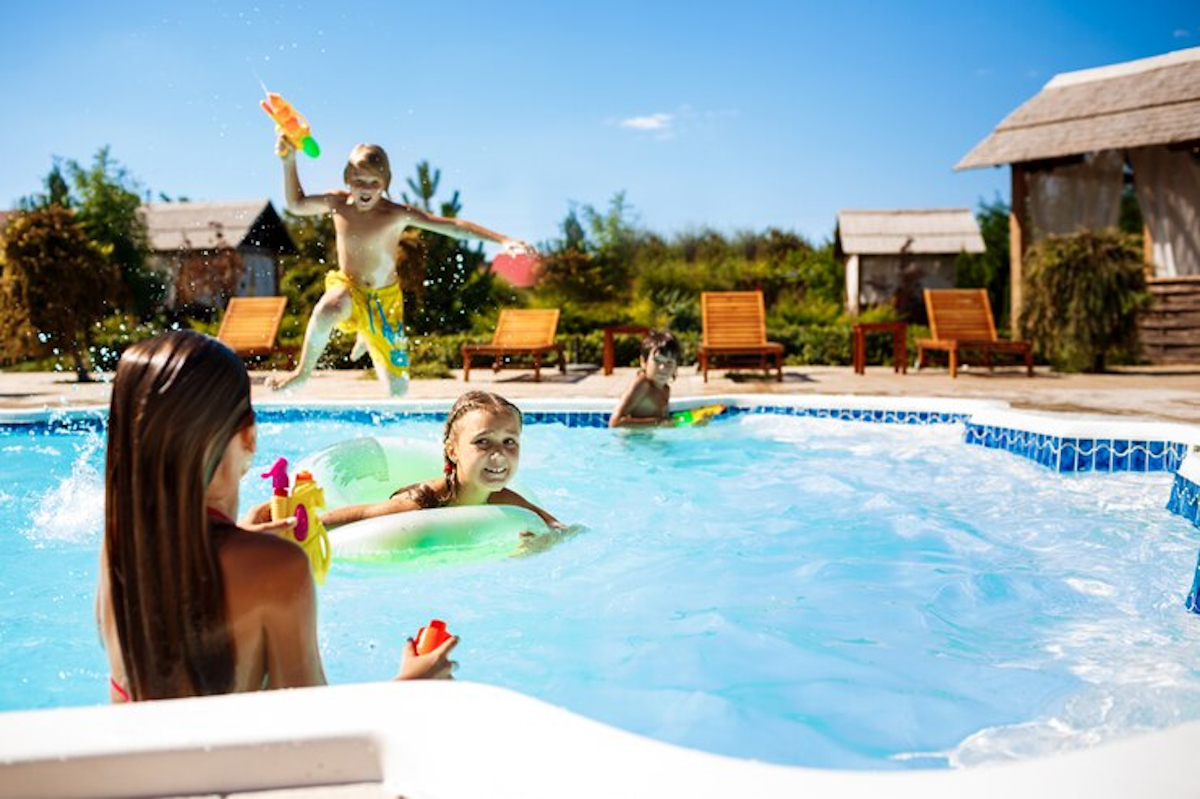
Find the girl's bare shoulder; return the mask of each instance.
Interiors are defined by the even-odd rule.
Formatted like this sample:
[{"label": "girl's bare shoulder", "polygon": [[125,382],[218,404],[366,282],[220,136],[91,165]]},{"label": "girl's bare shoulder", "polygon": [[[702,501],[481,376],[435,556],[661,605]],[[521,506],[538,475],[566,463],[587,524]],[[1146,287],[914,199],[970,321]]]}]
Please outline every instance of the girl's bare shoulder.
[{"label": "girl's bare shoulder", "polygon": [[256,585],[261,588],[292,589],[298,583],[308,579],[309,565],[308,557],[297,544],[270,533],[255,533],[235,528],[222,533],[222,540],[219,545],[219,555],[228,588],[235,588],[239,585]]}]

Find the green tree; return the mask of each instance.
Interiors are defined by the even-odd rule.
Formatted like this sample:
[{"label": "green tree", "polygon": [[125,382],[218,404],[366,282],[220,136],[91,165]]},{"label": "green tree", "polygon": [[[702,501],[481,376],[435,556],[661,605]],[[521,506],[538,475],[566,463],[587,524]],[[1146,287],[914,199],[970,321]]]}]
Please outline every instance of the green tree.
[{"label": "green tree", "polygon": [[313,308],[324,292],[324,280],[327,272],[337,268],[336,234],[331,215],[300,216],[285,212],[283,220],[297,248],[297,254],[281,258],[281,291],[289,298],[288,313],[307,318]]},{"label": "green tree", "polygon": [[960,254],[955,264],[955,286],[961,288],[987,288],[991,305],[997,317],[997,328],[1007,327],[1009,312],[1010,278],[1009,241],[1009,205],[998,196],[990,203],[980,200],[975,214],[985,246],[985,252],[980,254]]},{"label": "green tree", "polygon": [[56,203],[19,214],[7,227],[4,234],[3,267],[0,277],[0,328],[9,347],[26,354],[34,354],[46,347],[70,353],[79,382],[90,380],[84,353],[91,349],[91,328],[113,309],[120,283],[116,267],[111,264],[102,248],[92,241],[75,213]]},{"label": "green tree", "polygon": [[1036,351],[1064,371],[1104,371],[1108,359],[1113,356],[1131,356],[1136,352],[1137,336],[1136,314],[1149,300],[1138,237],[1112,230],[1049,237],[1035,243],[1026,256],[1023,288],[1024,306],[1021,323],[1024,335],[1032,340]]},{"label": "green tree", "polygon": [[117,267],[120,280],[127,289],[125,293],[137,315],[146,319],[159,308],[166,291],[163,276],[150,266],[150,247],[145,223],[139,214],[142,186],[110,154],[109,146],[98,149],[89,168],[85,168],[75,161],[56,159],[44,182],[45,193],[33,195],[20,201],[20,208],[27,210],[46,208],[53,205],[77,210],[77,220],[91,241],[99,246],[108,261]]},{"label": "green tree", "polygon": [[624,191],[614,195],[605,211],[598,211],[590,205],[573,206],[560,225],[561,239],[548,247],[542,263],[544,288],[550,293],[574,302],[609,302],[627,299],[632,287],[633,264],[639,247],[640,237],[632,207],[626,201]]},{"label": "green tree", "polygon": [[54,205],[69,208],[74,204],[67,181],[63,175],[60,162],[56,159],[51,170],[43,180],[45,194],[35,194],[18,201],[18,207],[22,210],[28,211]]},{"label": "green tree", "polygon": [[[484,269],[483,245],[468,246],[464,241],[410,227],[402,236],[397,255],[397,266],[404,291],[406,328],[417,334],[451,333],[469,330],[476,315],[493,311],[497,306],[498,287],[490,270]],[[424,160],[417,163],[415,175],[405,180],[413,195],[402,192],[404,202],[447,218],[457,218],[462,209],[459,191],[455,190],[449,200],[440,203],[435,200],[440,183],[441,173]]]},{"label": "green tree", "polygon": [[141,205],[141,186],[110,154],[109,146],[97,150],[90,167],[86,168],[73,161],[67,161],[67,167],[78,201],[78,219],[90,239],[105,249],[109,261],[118,268],[137,315],[145,318],[158,309],[166,292],[163,276],[150,266],[150,247],[146,226],[138,212]]},{"label": "green tree", "polygon": [[1143,233],[1144,220],[1132,181],[1124,183],[1120,201],[1118,228],[1123,232],[1141,237]]}]

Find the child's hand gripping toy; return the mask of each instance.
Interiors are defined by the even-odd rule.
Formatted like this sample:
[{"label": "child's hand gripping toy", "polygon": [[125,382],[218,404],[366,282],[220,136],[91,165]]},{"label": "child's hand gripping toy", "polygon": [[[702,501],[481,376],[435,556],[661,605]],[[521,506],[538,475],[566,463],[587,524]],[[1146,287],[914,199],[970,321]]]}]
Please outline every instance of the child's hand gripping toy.
[{"label": "child's hand gripping toy", "polygon": [[260,106],[275,122],[278,130],[296,150],[303,150],[309,157],[316,158],[321,154],[319,146],[311,134],[311,129],[305,118],[295,111],[294,107],[278,94],[267,91],[267,99],[260,101]]},{"label": "child's hand gripping toy", "polygon": [[319,584],[323,584],[331,562],[331,549],[327,532],[317,513],[317,509],[325,507],[324,493],[306,470],[298,472],[290,494],[286,458],[279,458],[269,472],[260,475],[273,481],[273,495],[271,501],[271,514],[273,521],[295,515],[296,526],[281,533],[301,546],[309,558],[315,580]]},{"label": "child's hand gripping toy", "polygon": [[675,427],[688,426],[707,423],[712,418],[723,413],[727,407],[723,405],[711,405],[675,412],[670,415]]},{"label": "child's hand gripping toy", "polygon": [[446,629],[446,623],[441,620],[435,619],[430,621],[428,625],[420,628],[415,639],[415,646],[418,656],[430,653],[452,636]]}]

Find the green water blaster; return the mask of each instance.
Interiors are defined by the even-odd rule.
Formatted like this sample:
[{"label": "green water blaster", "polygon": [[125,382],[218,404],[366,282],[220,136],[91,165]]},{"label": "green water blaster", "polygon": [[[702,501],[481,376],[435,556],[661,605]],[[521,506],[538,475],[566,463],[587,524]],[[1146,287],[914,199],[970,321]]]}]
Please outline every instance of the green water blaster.
[{"label": "green water blaster", "polygon": [[671,413],[671,419],[675,426],[680,427],[689,426],[707,423],[712,418],[723,413],[727,407],[723,405],[710,405],[675,412]]}]

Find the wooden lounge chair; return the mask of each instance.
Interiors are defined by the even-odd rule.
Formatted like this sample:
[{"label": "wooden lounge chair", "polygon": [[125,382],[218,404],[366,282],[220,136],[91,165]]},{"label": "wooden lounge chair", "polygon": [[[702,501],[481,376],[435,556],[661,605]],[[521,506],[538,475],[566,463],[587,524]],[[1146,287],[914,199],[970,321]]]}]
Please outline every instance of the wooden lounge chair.
[{"label": "wooden lounge chair", "polygon": [[523,364],[512,363],[514,356],[531,356],[533,360],[534,380],[539,383],[542,360],[547,353],[556,352],[559,371],[565,373],[566,367],[563,346],[555,341],[555,337],[560,314],[560,309],[501,309],[493,339],[490,344],[469,344],[461,346],[464,381],[468,381],[472,357],[482,355],[493,357],[492,367],[495,372],[503,368],[525,368]]},{"label": "wooden lounge chair", "polygon": [[736,292],[702,292],[702,342],[698,351],[698,365],[707,383],[709,366],[717,359],[727,359],[727,369],[754,368],[769,371],[773,367],[777,373],[777,380],[782,382],[783,345],[766,339],[765,313],[762,295],[759,291]]},{"label": "wooden lounge chair", "polygon": [[1033,357],[1029,341],[998,339],[987,291],[983,289],[947,289],[943,290],[925,289],[924,296],[932,338],[917,340],[918,354],[917,363],[918,369],[924,365],[927,351],[947,351],[949,360],[949,375],[956,378],[958,366],[966,352],[980,352],[989,371],[993,369],[993,352],[1010,353],[1023,356],[1028,376],[1033,377]]},{"label": "wooden lounge chair", "polygon": [[217,337],[243,358],[265,357],[280,349],[290,354],[293,350],[277,348],[275,339],[288,301],[283,297],[233,297],[229,302],[224,314]]}]

